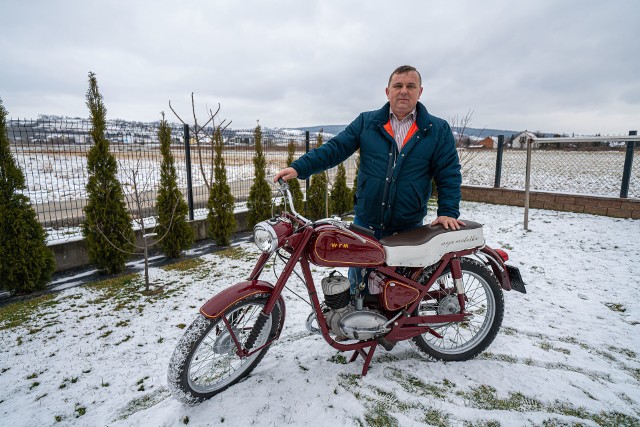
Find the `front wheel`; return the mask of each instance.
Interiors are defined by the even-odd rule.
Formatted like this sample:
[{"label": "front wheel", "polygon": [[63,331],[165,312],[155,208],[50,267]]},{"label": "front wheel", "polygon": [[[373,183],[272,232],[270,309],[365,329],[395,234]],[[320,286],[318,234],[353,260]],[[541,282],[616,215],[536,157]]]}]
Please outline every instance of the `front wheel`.
[{"label": "front wheel", "polygon": [[[210,398],[246,377],[257,365],[268,350],[267,346],[251,355],[242,358],[237,355],[237,347],[229,330],[222,319],[222,314],[213,320],[200,315],[194,321],[182,337],[173,353],[168,370],[168,386],[175,398],[186,404],[194,404]],[[268,295],[258,295],[243,299],[226,309],[224,314],[237,340],[245,347],[247,340],[267,301]],[[251,348],[258,349],[276,336],[282,325],[282,309],[278,300]]]},{"label": "front wheel", "polygon": [[[473,359],[491,344],[498,332],[501,325],[504,313],[504,301],[502,291],[494,274],[480,262],[467,258],[461,258],[461,265],[465,294],[465,311],[473,315],[467,321],[428,325],[443,337],[441,339],[427,332],[414,338],[414,342],[419,349],[436,360],[453,361],[461,361]],[[415,315],[451,314],[459,312],[460,307],[450,271],[448,267],[436,281],[431,290],[438,290],[439,299],[431,299],[427,296],[416,309]]]}]

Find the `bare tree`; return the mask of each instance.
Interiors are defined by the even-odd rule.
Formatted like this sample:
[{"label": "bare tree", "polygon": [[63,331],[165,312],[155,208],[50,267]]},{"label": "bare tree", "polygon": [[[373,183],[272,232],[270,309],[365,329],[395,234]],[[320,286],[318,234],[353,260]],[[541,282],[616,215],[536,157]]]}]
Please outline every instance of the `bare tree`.
[{"label": "bare tree", "polygon": [[[478,151],[468,149],[472,139],[466,133],[473,116],[473,110],[469,109],[464,116],[455,115],[449,119],[450,126],[453,131],[461,167],[461,173],[468,173],[474,168],[474,159],[478,156]],[[483,133],[485,128],[480,133],[480,136]]]},{"label": "bare tree", "polygon": [[[215,121],[218,117],[221,107],[219,103],[215,112],[207,107],[208,120],[202,125],[199,124],[195,106],[194,94],[192,92],[191,97],[193,124],[189,126],[193,133],[197,148],[199,168],[205,184],[210,193],[212,185],[214,181],[214,164],[215,152],[214,135],[217,128],[222,132],[233,122],[226,123],[226,119],[216,125]],[[208,148],[210,153],[208,167],[209,165],[209,173],[205,173],[205,164],[202,153],[204,148]],[[188,125],[173,108],[169,100],[169,107],[173,113],[183,125]]]},{"label": "bare tree", "polygon": [[144,267],[145,291],[150,291],[149,274],[149,252],[150,248],[161,242],[168,234],[171,227],[170,226],[174,219],[179,200],[176,200],[168,229],[163,235],[158,238],[154,230],[158,222],[157,216],[155,213],[155,207],[156,195],[151,180],[151,174],[146,171],[143,173],[141,166],[141,160],[138,159],[134,168],[130,168],[120,167],[126,177],[126,181],[123,184],[131,187],[131,195],[127,198],[127,202],[132,219],[139,229],[142,235],[142,244],[139,244],[123,234],[121,237],[127,242],[127,247],[133,247],[134,251],[124,249],[107,237],[99,227],[95,227],[109,245],[121,252],[130,255],[134,255],[142,251],[144,258]]}]

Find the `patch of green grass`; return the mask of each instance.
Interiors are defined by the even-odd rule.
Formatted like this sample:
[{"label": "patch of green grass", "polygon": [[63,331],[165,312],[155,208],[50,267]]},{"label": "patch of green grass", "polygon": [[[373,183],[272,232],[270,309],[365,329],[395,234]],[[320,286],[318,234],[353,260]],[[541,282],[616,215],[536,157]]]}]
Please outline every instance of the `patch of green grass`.
[{"label": "patch of green grass", "polygon": [[117,327],[124,327],[128,326],[129,322],[129,320],[123,320],[118,322],[114,325]]},{"label": "patch of green grass", "polygon": [[481,385],[472,389],[464,396],[468,399],[477,407],[487,410],[528,411],[540,411],[543,407],[542,403],[535,399],[527,397],[521,393],[517,392],[510,393],[507,398],[499,398],[496,389],[487,385]]},{"label": "patch of green grass", "polygon": [[433,409],[428,409],[424,415],[423,421],[428,424],[433,426],[442,427],[448,427],[450,424],[449,415],[443,412]]},{"label": "patch of green grass", "polygon": [[387,412],[387,409],[383,405],[377,404],[369,411],[365,415],[365,421],[368,426],[375,427],[392,427],[399,426],[398,420]]},{"label": "patch of green grass", "polygon": [[184,329],[186,326],[186,324],[182,323],[179,324],[175,326],[178,327],[180,329]]},{"label": "patch of green grass", "polygon": [[[465,405],[486,410],[497,410],[521,412],[547,412],[574,417],[584,420],[591,420],[601,426],[611,427],[618,426],[640,426],[640,419],[632,416],[613,411],[608,412],[592,413],[583,407],[576,407],[568,402],[556,401],[550,404],[545,404],[534,398],[526,396],[518,392],[511,392],[507,397],[503,398],[499,397],[495,388],[487,385],[480,385],[460,394],[465,400]],[[554,426],[553,420],[549,420],[542,425]]]},{"label": "patch of green grass", "polygon": [[625,367],[624,369],[628,372],[629,372],[632,377],[638,381],[640,381],[640,369],[636,368]]},{"label": "patch of green grass", "polygon": [[394,368],[385,369],[385,376],[397,382],[409,393],[422,396],[432,396],[442,400],[455,388],[455,384],[447,380],[442,382],[432,381],[425,382],[422,379]]},{"label": "patch of green grass", "polygon": [[[483,421],[465,422],[464,425],[466,427],[500,427],[501,425],[499,421],[495,420],[485,420],[487,421]],[[559,425],[554,425],[554,427],[558,427],[562,424],[557,424]]]},{"label": "patch of green grass", "polygon": [[98,337],[101,338],[105,338],[109,336],[109,335],[114,331],[108,330],[106,331]]},{"label": "patch of green grass", "polygon": [[555,351],[563,353],[568,355],[572,352],[568,349],[554,346],[553,344],[547,341],[544,341],[539,344],[542,349],[546,351],[552,350]]},{"label": "patch of green grass", "polygon": [[33,382],[30,387],[30,391],[31,390],[36,387],[37,387],[41,384],[40,383],[36,381],[37,382]]},{"label": "patch of green grass", "polygon": [[171,271],[188,272],[192,270],[199,268],[205,262],[200,258],[189,258],[191,259],[186,259],[178,261],[162,267],[163,270],[167,271]]},{"label": "patch of green grass", "polygon": [[56,294],[46,294],[37,297],[11,303],[0,307],[0,330],[6,330],[15,328],[21,326],[30,320],[37,311],[45,308],[57,305],[59,301],[55,300]]},{"label": "patch of green grass", "polygon": [[496,354],[486,351],[484,352],[478,356],[478,359],[490,360],[494,360],[506,362],[511,363],[517,363],[520,361],[519,360],[516,356],[504,354]]},{"label": "patch of green grass", "polygon": [[356,374],[345,374],[343,373],[338,375],[338,383],[343,387],[348,390],[350,390],[353,388],[358,386],[360,381],[360,376]]},{"label": "patch of green grass", "polygon": [[230,248],[223,249],[215,252],[215,256],[216,255],[234,260],[247,260],[255,258],[253,254],[240,247],[228,247]]},{"label": "patch of green grass", "polygon": [[634,351],[626,348],[621,348],[613,346],[609,346],[607,350],[621,354],[631,359],[636,359],[637,355],[638,354]]},{"label": "patch of green grass", "polygon": [[340,364],[347,364],[348,362],[346,358],[343,354],[339,353],[336,353],[327,360],[333,363]]},{"label": "patch of green grass", "polygon": [[115,344],[115,345],[119,345],[130,340],[132,337],[131,335],[127,335],[127,336]]},{"label": "patch of green grass", "polygon": [[55,422],[61,422],[63,420],[63,416],[59,415],[56,415],[54,418]]},{"label": "patch of green grass", "polygon": [[76,417],[77,418],[86,414],[86,408],[78,404],[75,409]]},{"label": "patch of green grass", "polygon": [[627,310],[626,309],[623,304],[617,303],[605,303],[604,305],[614,312],[624,312]]},{"label": "patch of green grass", "polygon": [[157,404],[168,397],[170,393],[163,387],[161,387],[154,391],[143,395],[128,402],[124,409],[121,410],[117,418],[119,420],[123,420],[127,418],[131,415],[138,412],[149,408]]},{"label": "patch of green grass", "polygon": [[38,374],[37,373],[33,373],[29,375],[25,378],[28,379],[34,379],[38,377]]}]

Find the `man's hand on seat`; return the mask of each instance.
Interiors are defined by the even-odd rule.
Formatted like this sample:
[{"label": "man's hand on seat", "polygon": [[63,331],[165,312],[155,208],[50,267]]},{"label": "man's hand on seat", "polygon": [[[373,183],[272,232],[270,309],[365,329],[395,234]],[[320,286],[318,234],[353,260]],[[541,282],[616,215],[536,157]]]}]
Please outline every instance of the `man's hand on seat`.
[{"label": "man's hand on seat", "polygon": [[446,216],[439,216],[431,223],[432,227],[434,225],[441,224],[445,229],[458,230],[460,229],[460,226],[465,226],[465,223],[454,218]]}]

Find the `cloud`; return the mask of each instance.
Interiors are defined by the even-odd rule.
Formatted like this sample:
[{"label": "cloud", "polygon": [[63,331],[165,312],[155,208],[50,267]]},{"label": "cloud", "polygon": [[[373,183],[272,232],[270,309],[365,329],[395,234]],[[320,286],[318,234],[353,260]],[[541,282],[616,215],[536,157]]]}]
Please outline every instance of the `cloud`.
[{"label": "cloud", "polygon": [[638,123],[637,107],[640,63],[636,19],[640,11],[640,4],[632,0],[603,3],[594,1],[476,2],[468,0],[446,4],[434,1],[346,2],[335,0],[297,2],[292,0],[231,2],[202,0],[186,2],[150,1],[108,1],[99,3],[72,1],[5,2],[0,20],[0,95],[11,114],[34,117],[41,113],[80,116],[87,116],[84,100],[88,71],[95,71],[111,118],[155,121],[171,101],[184,112],[190,111],[190,94],[194,91],[203,108],[221,103],[223,114],[239,127],[252,127],[258,117],[265,126],[300,126],[349,122],[361,111],[378,108],[385,102],[384,89],[389,74],[398,64],[414,64],[423,74],[425,91],[422,99],[431,112],[446,118],[474,109],[472,126],[584,133],[623,133]]}]

